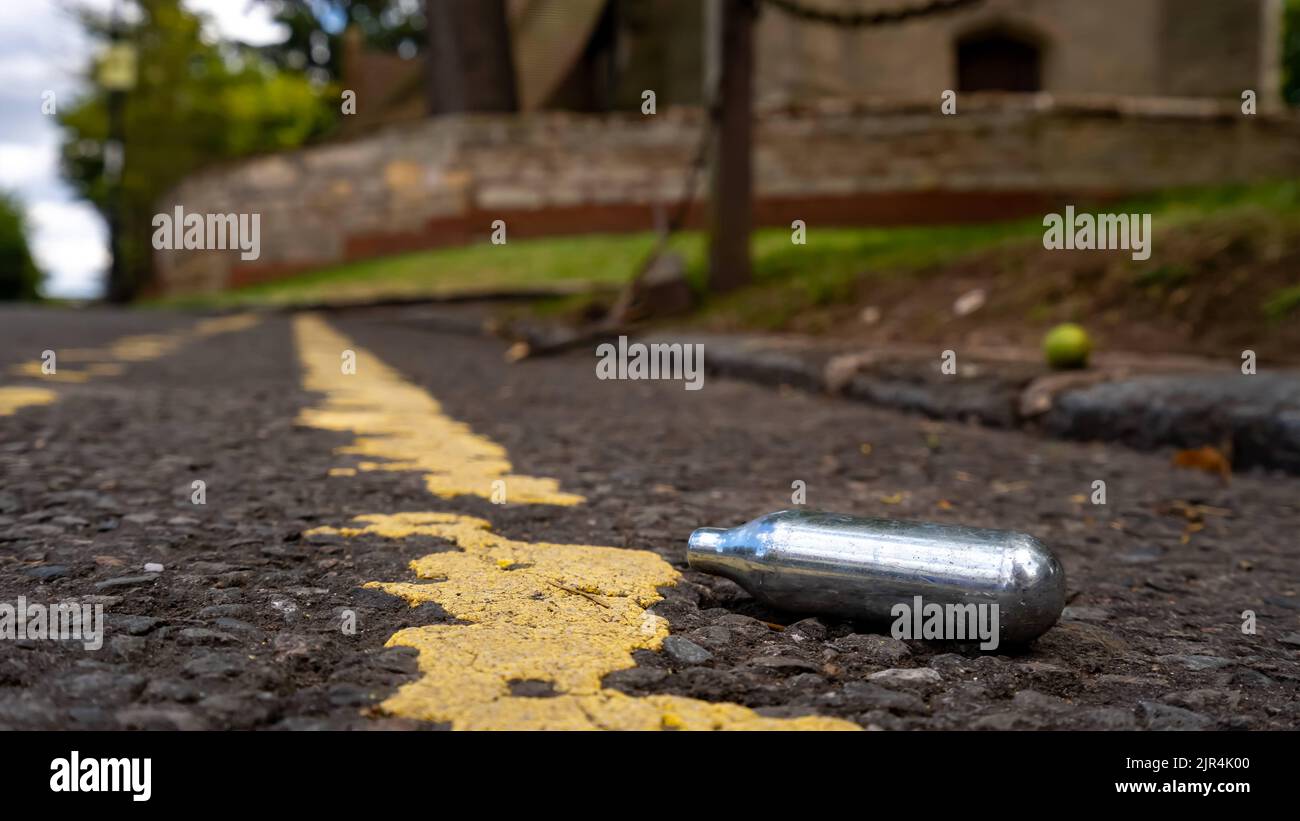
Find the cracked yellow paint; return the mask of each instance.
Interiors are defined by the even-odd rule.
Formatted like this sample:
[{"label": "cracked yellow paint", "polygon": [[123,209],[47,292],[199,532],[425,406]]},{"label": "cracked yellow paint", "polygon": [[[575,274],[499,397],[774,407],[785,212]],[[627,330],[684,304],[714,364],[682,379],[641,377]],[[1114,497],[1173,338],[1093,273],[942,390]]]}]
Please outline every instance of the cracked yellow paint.
[{"label": "cracked yellow paint", "polygon": [[[668,633],[667,622],[646,610],[661,599],[658,588],[678,583],[680,575],[653,552],[601,546],[522,542],[492,533],[488,521],[455,513],[365,514],[342,528],[323,527],[310,532],[398,539],[421,535],[446,540],[460,549],[430,554],[410,563],[419,581],[368,584],[404,598],[413,606],[433,601],[462,623],[430,625],[398,631],[387,644],[417,648],[421,678],[406,685],[380,706],[392,715],[449,723],[456,729],[624,729],[858,729],[850,722],[814,716],[789,719],[767,718],[743,706],[665,695],[635,697],[602,687],[604,675],[636,665],[631,653],[639,649],[657,650]],[[324,409],[303,412],[301,421],[358,434],[357,445],[343,450],[402,460],[381,468],[434,471],[428,478],[430,490],[441,497],[458,488],[483,496],[476,486],[510,470],[503,449],[443,416],[435,400],[313,317],[300,317],[295,324],[307,388],[327,395]],[[510,682],[520,680],[548,681],[557,695],[540,699],[511,695]],[[557,498],[554,479],[533,479],[528,488],[548,502]],[[357,374],[345,376],[340,373],[340,353],[347,348],[356,351]],[[508,477],[512,496],[518,501],[517,477]]]},{"label": "cracked yellow paint", "polygon": [[[358,462],[358,470],[415,471],[423,473],[428,490],[443,499],[469,494],[492,499],[494,482],[504,481],[509,502],[572,505],[585,501],[582,496],[559,491],[557,480],[512,473],[512,466],[504,448],[444,414],[438,402],[424,390],[408,382],[373,355],[354,346],[315,315],[298,316],[293,324],[305,373],[304,387],[327,395],[324,407],[303,409],[298,422],[322,429],[356,432],[356,442],[336,452],[385,460]],[[343,373],[342,356],[345,350],[355,350],[355,373]]]},{"label": "cracked yellow paint", "polygon": [[25,407],[52,403],[58,397],[54,392],[46,389],[20,386],[12,386],[8,387],[0,387],[0,416],[10,415]]}]

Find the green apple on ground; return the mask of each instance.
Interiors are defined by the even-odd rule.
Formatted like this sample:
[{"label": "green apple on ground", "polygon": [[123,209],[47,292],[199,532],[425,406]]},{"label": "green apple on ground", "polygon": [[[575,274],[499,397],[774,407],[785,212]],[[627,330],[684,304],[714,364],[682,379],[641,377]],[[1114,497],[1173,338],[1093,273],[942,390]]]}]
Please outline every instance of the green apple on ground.
[{"label": "green apple on ground", "polygon": [[1048,363],[1051,367],[1059,369],[1086,367],[1092,347],[1091,340],[1085,329],[1075,323],[1063,323],[1051,329],[1044,338],[1043,347]]}]

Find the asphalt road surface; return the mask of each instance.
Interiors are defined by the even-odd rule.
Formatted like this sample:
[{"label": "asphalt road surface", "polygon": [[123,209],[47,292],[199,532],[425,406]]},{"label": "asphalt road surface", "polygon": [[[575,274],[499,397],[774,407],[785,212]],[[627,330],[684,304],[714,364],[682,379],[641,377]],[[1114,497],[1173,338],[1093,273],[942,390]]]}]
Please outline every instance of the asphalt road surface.
[{"label": "asphalt road surface", "polygon": [[[151,312],[0,311],[0,630],[0,728],[656,728],[957,729],[1073,728],[1272,729],[1300,724],[1300,479],[1261,473],[1221,477],[1171,466],[1170,455],[1052,441],[1026,434],[946,424],[800,393],[708,378],[699,392],[675,382],[597,380],[592,351],[507,365],[501,342],[425,328],[410,312],[394,309],[321,315],[204,318]],[[1069,602],[1062,620],[1030,647],[983,653],[970,647],[895,640],[885,630],[763,608],[733,583],[686,569],[685,538],[698,525],[731,526],[791,505],[794,482],[805,483],[807,508],[1025,530],[1053,548],[1067,569]],[[72,602],[103,614],[102,648],[3,622],[21,601],[28,606]],[[1105,505],[1092,503],[1096,480],[1105,482]],[[42,373],[43,352],[54,351],[54,373]]]}]

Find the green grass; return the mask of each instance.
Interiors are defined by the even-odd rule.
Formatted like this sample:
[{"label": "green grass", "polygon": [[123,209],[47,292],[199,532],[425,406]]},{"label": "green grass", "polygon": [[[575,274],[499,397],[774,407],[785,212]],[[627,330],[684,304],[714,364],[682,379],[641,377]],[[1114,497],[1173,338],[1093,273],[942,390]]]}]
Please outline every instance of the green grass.
[{"label": "green grass", "polygon": [[606,235],[518,240],[499,246],[488,243],[418,252],[327,267],[298,276],[218,294],[164,300],[157,304],[186,306],[289,305],[374,298],[430,295],[494,289],[544,287],[555,284],[617,285],[631,278],[638,260],[652,248],[653,238],[650,234]]},{"label": "green grass", "polygon": [[[472,290],[538,287],[557,284],[620,285],[632,277],[654,245],[653,233],[621,234],[514,240],[500,247],[489,243],[419,252],[328,267],[291,278],[217,294],[161,300],[154,305],[211,307],[284,305],[454,293]],[[791,284],[816,305],[835,300],[862,272],[920,267],[1009,238],[1033,235],[1037,230],[1035,222],[953,227],[810,229],[808,245],[792,245],[788,229],[763,229],[753,237],[755,285]],[[683,231],[672,238],[669,246],[684,257],[692,285],[702,292],[706,283],[706,244],[702,233]]]},{"label": "green grass", "polygon": [[[488,243],[413,253],[335,266],[288,279],[215,295],[169,300],[154,304],[212,306],[265,306],[444,294],[474,290],[544,287],[550,285],[618,286],[631,278],[655,243],[652,233],[622,235],[593,235],[515,240],[499,247]],[[735,293],[707,299],[700,316],[751,327],[778,327],[803,310],[849,300],[864,276],[903,276],[1003,244],[1031,242],[1043,234],[1041,218],[973,225],[890,228],[808,228],[807,245],[793,245],[789,229],[763,229],[753,235],[754,285]],[[1097,209],[1104,212],[1153,213],[1158,231],[1230,215],[1271,214],[1300,219],[1300,182],[1288,182],[1168,191]],[[671,247],[683,255],[692,284],[700,294],[706,291],[706,244],[700,232],[682,232],[672,238]],[[1167,286],[1187,276],[1175,266],[1161,266],[1142,275],[1141,284]],[[1296,294],[1287,293],[1270,302],[1270,315],[1290,313]]]},{"label": "green grass", "polygon": [[1267,300],[1263,307],[1266,316],[1273,321],[1279,321],[1300,310],[1300,284],[1276,292]]}]

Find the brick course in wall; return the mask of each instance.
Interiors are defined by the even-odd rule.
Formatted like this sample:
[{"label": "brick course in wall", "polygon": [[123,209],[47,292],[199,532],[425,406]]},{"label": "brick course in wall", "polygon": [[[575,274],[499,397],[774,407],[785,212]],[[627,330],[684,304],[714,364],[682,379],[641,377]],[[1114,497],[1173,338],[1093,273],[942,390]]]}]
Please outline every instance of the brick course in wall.
[{"label": "brick course in wall", "polygon": [[[495,219],[506,220],[510,237],[647,230],[680,199],[703,121],[700,111],[674,108],[650,117],[634,114],[594,115],[548,112],[519,115],[460,115],[395,126],[363,137],[210,169],[187,179],[156,204],[159,213],[181,205],[187,213],[261,213],[261,257],[247,262],[231,251],[155,251],[156,292],[168,295],[208,292],[274,279],[345,261],[485,240]],[[1072,203],[1098,202],[1158,188],[1262,180],[1300,173],[1300,119],[1291,114],[1242,115],[1236,104],[1203,100],[1025,95],[963,95],[956,116],[943,116],[934,104],[823,102],[814,107],[764,110],[756,121],[756,219],[759,225],[787,225],[796,218],[815,225],[890,225],[975,221],[1040,214]]]}]

